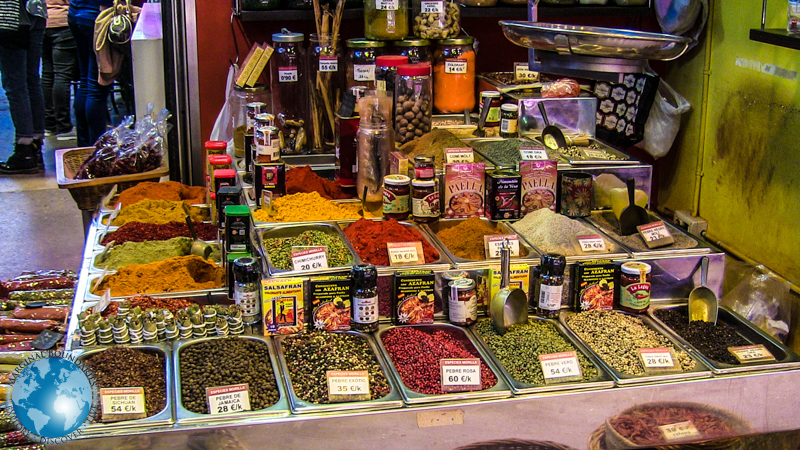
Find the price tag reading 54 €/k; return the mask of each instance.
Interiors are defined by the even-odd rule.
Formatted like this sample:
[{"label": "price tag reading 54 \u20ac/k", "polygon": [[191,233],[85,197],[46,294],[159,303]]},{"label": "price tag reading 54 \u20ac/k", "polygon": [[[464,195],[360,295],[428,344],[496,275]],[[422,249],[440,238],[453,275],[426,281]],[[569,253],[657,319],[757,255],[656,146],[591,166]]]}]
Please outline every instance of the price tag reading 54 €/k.
[{"label": "price tag reading 54 \u20ac/k", "polygon": [[457,392],[481,390],[481,376],[480,359],[476,358],[467,358],[463,359],[440,359],[441,375],[441,384],[443,392]]},{"label": "price tag reading 54 \u20ac/k", "polygon": [[539,358],[545,380],[545,384],[551,384],[575,381],[581,381],[583,378],[579,362],[575,351],[564,352],[548,354],[540,354]]},{"label": "price tag reading 54 \u20ac/k", "polygon": [[108,422],[122,420],[142,419],[146,417],[146,412],[143,387],[124,387],[122,388],[104,388],[100,389],[102,408],[102,422]]}]

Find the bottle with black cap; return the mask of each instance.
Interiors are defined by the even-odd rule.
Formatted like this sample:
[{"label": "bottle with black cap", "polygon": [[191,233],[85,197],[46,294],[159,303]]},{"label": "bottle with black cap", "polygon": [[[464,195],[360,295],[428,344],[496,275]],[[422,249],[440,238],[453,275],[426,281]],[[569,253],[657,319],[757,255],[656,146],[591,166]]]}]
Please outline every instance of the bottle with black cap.
[{"label": "bottle with black cap", "polygon": [[557,318],[561,307],[564,279],[564,273],[566,265],[566,260],[564,256],[556,253],[547,253],[542,256],[537,283],[538,289],[536,289],[538,305],[537,310],[537,314],[542,317],[549,318]]},{"label": "bottle with black cap", "polygon": [[353,283],[352,300],[352,319],[351,328],[358,331],[371,333],[378,329],[379,307],[377,289],[377,271],[374,265],[368,264],[359,264],[352,268]]},{"label": "bottle with black cap", "polygon": [[244,324],[250,325],[257,323],[261,320],[261,298],[260,294],[261,288],[261,275],[259,268],[258,260],[253,257],[241,257],[234,260],[233,264],[234,282],[234,303],[242,308],[242,317]]}]

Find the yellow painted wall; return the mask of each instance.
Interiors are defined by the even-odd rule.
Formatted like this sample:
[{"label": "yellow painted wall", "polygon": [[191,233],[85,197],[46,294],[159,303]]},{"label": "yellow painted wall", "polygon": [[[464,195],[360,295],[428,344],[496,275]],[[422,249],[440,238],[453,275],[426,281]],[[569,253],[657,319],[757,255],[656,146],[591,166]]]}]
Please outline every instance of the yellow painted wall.
[{"label": "yellow painted wall", "polygon": [[[661,171],[660,193],[662,206],[672,209],[692,209],[695,198],[697,155],[702,154],[702,175],[699,198],[699,214],[709,222],[709,234],[745,255],[764,264],[796,284],[800,284],[800,115],[800,77],[791,80],[763,72],[761,64],[769,64],[788,71],[800,72],[800,50],[793,50],[749,40],[749,30],[760,26],[761,2],[722,1],[712,4],[711,22],[704,39],[710,39],[710,64],[705,132],[702,136],[703,78],[706,48],[697,49],[672,66],[666,79],[693,104],[693,112],[684,119],[682,131],[670,155],[665,158]],[[769,5],[767,27],[777,28],[785,26],[786,2],[772,0]]]}]

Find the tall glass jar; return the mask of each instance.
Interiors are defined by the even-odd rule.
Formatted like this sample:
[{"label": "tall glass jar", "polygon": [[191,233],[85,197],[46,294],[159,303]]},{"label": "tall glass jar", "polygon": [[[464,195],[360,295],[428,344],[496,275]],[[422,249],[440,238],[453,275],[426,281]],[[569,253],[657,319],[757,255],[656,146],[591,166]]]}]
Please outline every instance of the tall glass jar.
[{"label": "tall glass jar", "polygon": [[377,57],[376,62],[376,89],[395,93],[395,81],[397,73],[397,66],[404,64],[408,64],[408,58],[403,56],[395,55],[386,55]]},{"label": "tall glass jar", "polygon": [[414,19],[413,30],[416,37],[427,39],[443,39],[456,37],[460,32],[460,12],[458,4],[451,0],[413,0],[412,4]]},{"label": "tall glass jar", "polygon": [[392,53],[403,56],[407,56],[409,59],[409,63],[414,64],[425,62],[432,63],[431,45],[431,41],[427,39],[411,38],[400,41],[393,42],[393,49]]},{"label": "tall glass jar", "polygon": [[432,101],[432,84],[430,74],[430,65],[426,63],[402,65],[398,66],[395,87],[394,117],[395,129],[395,139],[398,144],[403,144],[419,138],[430,131],[431,127]]},{"label": "tall glass jar", "polygon": [[365,35],[367,39],[384,40],[400,40],[405,38],[409,33],[408,18],[408,0],[364,0],[364,7]]},{"label": "tall glass jar", "polygon": [[370,90],[376,89],[375,82],[376,58],[385,54],[386,43],[381,41],[377,41],[365,39],[350,39],[346,41],[347,53],[345,57],[346,71],[346,86],[349,91],[352,86],[363,86]]},{"label": "tall glass jar", "polygon": [[272,80],[274,84],[273,93],[273,105],[279,131],[278,135],[282,154],[301,154],[306,152],[307,144],[307,127],[309,122],[306,71],[306,56],[303,46],[304,34],[291,32],[284,28],[281,32],[272,35],[274,51],[271,61]]},{"label": "tall glass jar", "polygon": [[335,118],[335,113],[338,109],[344,86],[344,64],[342,60],[341,44],[338,36],[311,34],[308,55],[308,68],[310,77],[311,131],[310,149],[312,153],[333,153],[335,146],[334,138]]},{"label": "tall glass jar", "polygon": [[365,202],[375,205],[383,204],[383,178],[389,174],[391,152],[395,149],[394,131],[391,124],[392,100],[385,91],[371,91],[358,101],[360,114],[359,127],[357,134],[357,192],[360,199],[366,193]]},{"label": "tall glass jar", "polygon": [[434,55],[434,108],[441,113],[462,113],[466,110],[473,110],[476,103],[475,87],[476,55],[473,48],[474,38],[469,36],[463,36],[458,38],[439,40]]},{"label": "tall glass jar", "polygon": [[245,130],[247,126],[247,119],[246,104],[254,102],[262,102],[266,104],[266,112],[272,112],[272,100],[268,86],[262,83],[257,83],[252,87],[243,87],[235,86],[233,94],[231,109],[233,131],[234,143],[234,155],[240,157],[244,157],[245,139]]}]

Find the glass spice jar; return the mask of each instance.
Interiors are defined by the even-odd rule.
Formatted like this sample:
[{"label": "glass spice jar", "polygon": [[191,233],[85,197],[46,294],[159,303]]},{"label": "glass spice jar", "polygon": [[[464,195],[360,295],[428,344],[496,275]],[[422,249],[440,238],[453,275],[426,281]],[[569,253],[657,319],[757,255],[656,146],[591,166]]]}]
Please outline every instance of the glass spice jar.
[{"label": "glass spice jar", "polygon": [[482,108],[486,101],[490,102],[489,109],[484,126],[498,126],[500,122],[501,108],[501,93],[497,91],[481,91],[480,94]]},{"label": "glass spice jar", "polygon": [[439,220],[440,213],[439,196],[435,180],[422,180],[416,179],[412,181],[412,214],[414,222],[423,223],[431,223]]},{"label": "glass spice jar", "polygon": [[651,265],[641,262],[627,262],[621,265],[620,276],[620,284],[621,288],[620,292],[619,305],[621,310],[633,313],[645,313],[649,307],[651,295]]},{"label": "glass spice jar", "polygon": [[370,90],[375,89],[376,58],[386,53],[386,42],[357,38],[359,39],[350,39],[346,41],[347,52],[345,57],[346,71],[346,84],[348,91],[354,86],[363,86]]},{"label": "glass spice jar", "polygon": [[441,113],[462,113],[466,110],[472,111],[476,103],[475,89],[476,77],[476,55],[473,48],[474,38],[469,36],[464,36],[456,38],[439,40],[434,55],[434,108]]},{"label": "glass spice jar", "polygon": [[566,260],[564,256],[556,253],[547,253],[542,256],[539,271],[539,276],[537,284],[538,301],[537,314],[542,317],[549,318],[556,318],[561,308],[563,288],[564,286],[564,272],[566,265]]},{"label": "glass spice jar", "polygon": [[301,154],[306,152],[307,145],[308,105],[305,51],[303,47],[304,34],[291,32],[284,28],[281,32],[272,35],[274,50],[271,62],[273,81],[277,85],[273,91],[274,113],[278,120],[276,124],[279,130],[278,136],[282,154]]},{"label": "glass spice jar", "polygon": [[261,321],[261,303],[260,299],[261,285],[261,274],[258,266],[258,262],[255,258],[249,257],[240,257],[233,260],[234,294],[234,303],[242,309],[242,319],[245,324],[253,324]]},{"label": "glass spice jar", "polygon": [[399,55],[408,57],[409,63],[414,64],[426,62],[431,63],[432,61],[431,46],[431,41],[427,39],[410,38],[404,40],[393,42],[393,53]]},{"label": "glass spice jar", "polygon": [[435,156],[416,156],[414,159],[414,174],[416,180],[435,180]]},{"label": "glass spice jar", "polygon": [[506,103],[501,106],[500,131],[499,135],[503,138],[514,138],[518,137],[518,108],[516,104]]},{"label": "glass spice jar", "polygon": [[333,153],[335,145],[334,136],[334,112],[338,110],[338,103],[344,88],[344,64],[340,65],[342,52],[339,37],[328,34],[314,34],[309,35],[310,46],[308,52],[308,71],[310,79],[311,131],[310,148],[312,153]]},{"label": "glass spice jar", "polygon": [[[254,102],[261,103],[262,105],[259,112],[268,112],[272,110],[272,103],[271,94],[266,84],[262,83],[257,83],[252,87],[244,87],[234,86],[231,109],[231,115],[233,131],[234,151],[234,155],[240,157],[244,156],[245,143],[244,143],[246,131],[248,124],[247,105]],[[250,123],[251,128],[254,123]]]},{"label": "glass spice jar", "polygon": [[462,326],[468,326],[477,321],[477,300],[476,285],[475,281],[469,278],[463,278],[457,280],[451,281],[448,286],[450,291],[448,303],[448,318],[451,324]]},{"label": "glass spice jar", "polygon": [[412,5],[412,11],[414,15],[413,31],[415,36],[426,39],[443,39],[457,37],[461,30],[460,21],[460,12],[458,4],[451,0],[413,0]]},{"label": "glass spice jar", "polygon": [[383,200],[383,216],[386,218],[391,218],[399,221],[407,219],[409,215],[410,179],[407,175],[388,175],[384,177]]},{"label": "glass spice jar", "polygon": [[395,93],[395,83],[397,72],[397,67],[408,63],[408,58],[403,56],[395,55],[384,55],[376,58],[376,68],[375,77],[376,89],[379,90]]},{"label": "glass spice jar", "polygon": [[398,66],[394,100],[395,118],[395,139],[400,145],[419,138],[431,130],[432,102],[432,86],[430,74],[430,66],[426,63],[410,64]]},{"label": "glass spice jar", "polygon": [[408,16],[408,0],[364,0],[364,21],[365,37],[369,39],[380,40],[400,40],[409,35]]},{"label": "glass spice jar", "polygon": [[260,114],[256,116],[256,125],[254,138],[255,158],[256,162],[264,163],[277,161],[280,157],[280,147],[278,137],[278,129],[273,126],[273,118],[271,114]]}]

